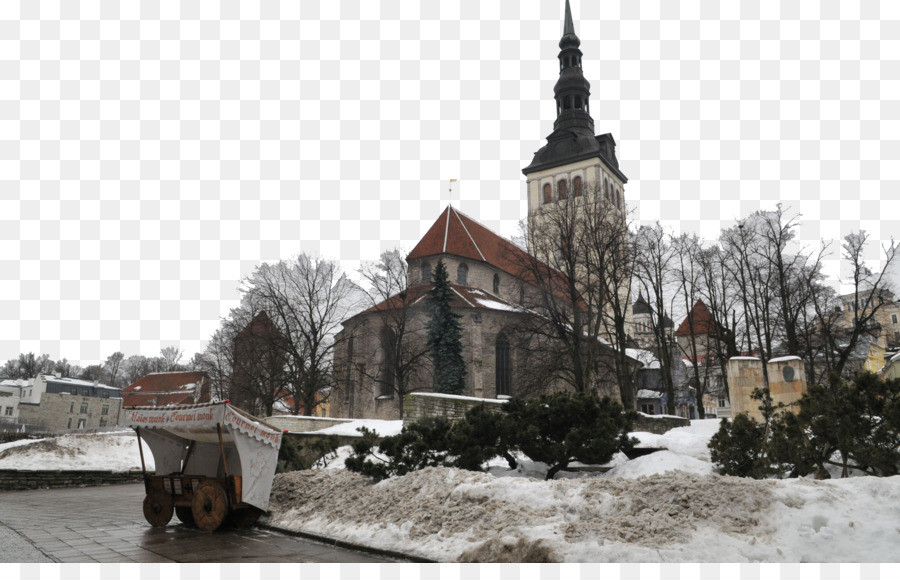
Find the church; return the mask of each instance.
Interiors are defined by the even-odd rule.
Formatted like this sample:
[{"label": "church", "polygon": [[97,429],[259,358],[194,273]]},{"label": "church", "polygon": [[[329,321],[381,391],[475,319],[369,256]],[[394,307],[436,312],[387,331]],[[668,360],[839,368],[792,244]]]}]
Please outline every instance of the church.
[{"label": "church", "polygon": [[[520,331],[529,318],[539,314],[525,306],[536,304],[535,261],[547,256],[533,256],[456,209],[448,205],[407,257],[407,289],[344,321],[336,340],[334,366],[336,386],[330,396],[331,414],[338,417],[392,419],[402,418],[404,394],[432,391],[433,377],[425,346],[428,290],[432,287],[432,273],[439,260],[447,269],[453,293],[452,311],[461,316],[463,353],[466,369],[464,396],[480,398],[505,398],[567,388],[563,382],[541,372],[557,361],[542,360],[541,339]],[[557,116],[546,144],[536,152],[530,164],[522,170],[526,178],[529,229],[536,228],[553,205],[580,196],[599,196],[608,206],[614,219],[625,220],[623,192],[627,179],[618,166],[612,134],[595,135],[590,109],[590,84],[583,75],[580,45],[567,0],[559,55],[559,79],[553,90]],[[565,274],[541,262],[538,268],[550,278],[562,279]],[[618,398],[617,386],[609,381],[597,391]]]}]

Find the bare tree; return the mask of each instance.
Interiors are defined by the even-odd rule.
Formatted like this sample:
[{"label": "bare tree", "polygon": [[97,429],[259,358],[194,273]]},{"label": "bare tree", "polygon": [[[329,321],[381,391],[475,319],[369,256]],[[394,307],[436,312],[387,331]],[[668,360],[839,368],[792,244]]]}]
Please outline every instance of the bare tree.
[{"label": "bare tree", "polygon": [[104,379],[108,385],[121,388],[119,384],[119,371],[121,364],[125,357],[122,352],[115,352],[107,358],[104,364]]},{"label": "bare tree", "polygon": [[867,336],[876,337],[881,330],[877,320],[877,314],[892,297],[893,290],[885,274],[894,262],[900,249],[893,239],[881,248],[883,255],[881,271],[870,270],[865,257],[865,250],[870,237],[864,230],[846,235],[842,247],[842,257],[849,266],[850,276],[848,282],[852,289],[848,314],[841,315],[837,310],[842,304],[827,301],[830,297],[825,291],[817,295],[816,310],[820,330],[826,346],[822,353],[829,374],[838,375],[844,373],[848,362],[863,337]]},{"label": "bare tree", "polygon": [[408,288],[408,275],[407,264],[399,249],[383,252],[378,263],[364,265],[360,270],[360,274],[369,285],[370,307],[377,315],[378,326],[360,329],[367,335],[362,342],[371,346],[376,352],[366,354],[377,362],[373,372],[367,371],[366,365],[355,366],[349,361],[353,367],[345,370],[349,373],[362,373],[374,380],[380,391],[374,395],[392,395],[398,403],[401,419],[403,415],[403,396],[429,386],[424,377],[428,364],[429,349],[425,336],[425,318],[420,307],[414,308],[413,304],[419,299],[424,286],[417,292]]},{"label": "bare tree", "polygon": [[314,413],[317,405],[327,400],[333,385],[333,360],[334,338],[339,325],[356,306],[354,298],[355,286],[341,274],[336,263],[302,254],[293,260],[260,265],[246,281],[244,294],[246,299],[266,312],[283,337],[287,380],[286,387],[294,398],[294,413]]},{"label": "bare tree", "polygon": [[676,397],[673,369],[673,359],[678,355],[667,330],[667,307],[674,299],[673,292],[668,288],[673,278],[675,255],[670,236],[658,222],[652,226],[641,226],[635,234],[635,251],[634,274],[651,310],[651,323],[657,355],[660,365],[661,376],[666,394],[667,414],[675,414]]},{"label": "bare tree", "polygon": [[534,314],[518,330],[526,336],[521,342],[529,346],[530,378],[544,384],[559,381],[572,387],[576,392],[609,394],[612,389],[629,408],[633,408],[632,367],[627,364],[625,319],[630,281],[629,251],[624,216],[609,200],[604,201],[599,187],[589,186],[584,196],[577,190],[570,196],[558,190],[554,197],[557,201],[543,205],[521,228],[528,252],[510,256],[524,273],[523,306]]},{"label": "bare tree", "polygon": [[160,357],[162,360],[162,372],[169,372],[181,369],[179,363],[183,355],[183,351],[176,346],[169,346],[161,349]]}]

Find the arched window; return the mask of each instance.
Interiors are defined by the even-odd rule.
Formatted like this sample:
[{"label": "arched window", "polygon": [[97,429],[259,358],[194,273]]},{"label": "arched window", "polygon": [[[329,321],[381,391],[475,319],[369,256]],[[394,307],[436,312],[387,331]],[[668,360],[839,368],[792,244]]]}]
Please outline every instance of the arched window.
[{"label": "arched window", "polygon": [[616,199],[617,207],[622,210],[622,199],[623,201],[621,190],[617,189],[616,192]]},{"label": "arched window", "polygon": [[392,329],[384,327],[380,333],[379,372],[379,377],[377,393],[376,397],[392,397],[394,393],[396,385],[396,336]]},{"label": "arched window", "polygon": [[510,346],[508,338],[505,333],[501,332],[497,336],[495,343],[495,356],[496,394],[499,396],[510,396],[511,375],[510,354]]},{"label": "arched window", "polygon": [[552,186],[548,183],[543,186],[543,200],[544,204],[552,202]]},{"label": "arched window", "polygon": [[494,294],[499,295],[500,287],[500,279],[499,275],[495,273],[493,279],[493,290]]},{"label": "arched window", "polygon": [[422,283],[430,283],[432,280],[432,268],[430,262],[424,262],[421,267],[421,271]]},{"label": "arched window", "polygon": [[582,179],[579,175],[574,178],[574,196],[577,197],[582,195],[583,191]]},{"label": "arched window", "polygon": [[558,181],[558,197],[561,201],[567,198],[567,183],[565,179]]},{"label": "arched window", "polygon": [[457,283],[461,285],[467,285],[468,266],[464,263],[460,263],[457,270]]}]

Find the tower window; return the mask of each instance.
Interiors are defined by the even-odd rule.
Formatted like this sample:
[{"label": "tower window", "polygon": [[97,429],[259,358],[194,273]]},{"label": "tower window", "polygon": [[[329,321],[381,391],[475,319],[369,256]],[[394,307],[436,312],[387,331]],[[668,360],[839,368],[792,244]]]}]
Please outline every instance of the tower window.
[{"label": "tower window", "polygon": [[464,263],[460,263],[457,270],[457,283],[461,285],[467,285],[468,266]]},{"label": "tower window", "polygon": [[421,267],[421,272],[422,282],[427,283],[431,282],[432,278],[432,271],[431,266],[429,262],[424,262]]},{"label": "tower window", "polygon": [[564,110],[570,110],[572,107],[572,98],[571,96],[567,96],[565,97],[564,98]]},{"label": "tower window", "polygon": [[543,186],[543,200],[545,204],[552,202],[552,186],[548,183]]},{"label": "tower window", "polygon": [[495,273],[493,279],[493,293],[499,295],[500,287],[500,279],[499,275]]},{"label": "tower window", "polygon": [[565,179],[558,181],[558,198],[561,200],[567,199],[567,183]]},{"label": "tower window", "polygon": [[576,95],[575,98],[575,109],[582,109],[582,103],[581,96]]},{"label": "tower window", "polygon": [[574,196],[576,197],[581,196],[583,192],[582,179],[579,175],[574,178]]}]

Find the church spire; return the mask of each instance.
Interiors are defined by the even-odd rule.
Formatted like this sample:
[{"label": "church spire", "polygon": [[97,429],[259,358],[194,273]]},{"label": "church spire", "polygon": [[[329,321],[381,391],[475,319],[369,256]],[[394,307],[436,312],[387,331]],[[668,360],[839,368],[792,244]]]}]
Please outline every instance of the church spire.
[{"label": "church spire", "polygon": [[593,135],[594,124],[589,112],[590,83],[583,76],[581,60],[583,55],[579,48],[580,40],[575,33],[569,0],[566,0],[563,34],[559,42],[560,52],[558,57],[560,64],[560,77],[554,88],[555,99],[557,106],[557,118],[554,124],[554,130],[567,129],[585,129]]},{"label": "church spire", "polygon": [[[565,15],[563,35],[563,40],[568,36],[574,37],[575,41],[580,45],[580,42],[574,31],[574,26],[572,18],[570,5],[568,0],[566,0],[565,11]],[[561,42],[562,45],[562,39]]]}]

